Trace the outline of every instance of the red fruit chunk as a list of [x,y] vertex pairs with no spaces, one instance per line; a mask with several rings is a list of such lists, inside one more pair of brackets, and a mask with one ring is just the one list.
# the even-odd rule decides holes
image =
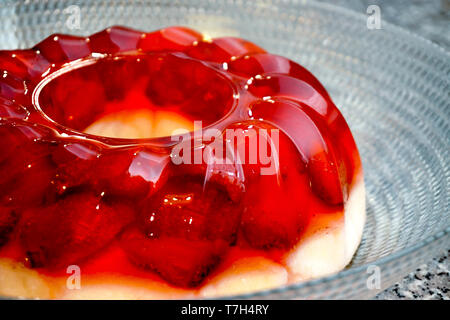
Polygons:
[[105,203],[100,197],[90,193],[76,193],[59,200],[57,203],[44,207],[31,209],[24,212],[19,226],[21,243],[26,256],[30,263],[31,267],[43,267],[53,270],[79,262],[98,251],[112,241],[117,234],[134,219],[134,213],[129,206],[118,203],[111,205]]
[[232,98],[233,94],[233,90],[221,78],[213,76],[212,73],[205,73],[201,74],[197,74],[197,79],[203,75],[203,79],[197,81],[200,83],[199,88],[203,88],[203,90],[197,90],[195,96],[186,104],[186,108],[189,108],[191,116],[195,119],[205,119],[202,125],[207,125],[214,122],[213,119],[219,119],[225,115],[225,112],[229,110],[234,102]]
[[191,29],[183,27],[170,27],[168,28],[153,32],[144,34],[140,40],[137,47],[142,50],[146,52],[171,51],[175,51],[180,52],[184,51],[194,43],[202,40],[203,36],[199,33]]
[[102,150],[94,145],[80,142],[72,142],[60,146],[53,156],[54,161],[59,164],[58,177],[56,180],[56,185],[60,193],[65,192],[66,189],[84,185],[98,192],[105,192],[105,196],[115,196],[122,197],[141,198],[156,191],[165,180],[167,175],[166,168],[169,159],[167,155],[160,155],[154,154],[143,148],[131,148],[119,150]]
[[144,190],[144,187],[148,185],[149,195],[151,195],[158,191],[164,184],[167,180],[169,173],[169,167],[170,159],[168,154],[153,152],[145,148],[133,153],[133,158],[126,175],[123,179],[119,181],[119,185],[116,185],[116,193],[126,193],[126,190],[135,190],[134,193],[138,195],[145,191],[139,192],[137,190]]
[[188,58],[184,58],[171,54],[156,56],[161,59],[158,65],[154,59],[149,59],[150,71],[146,94],[153,104],[166,108],[173,108],[187,114],[190,119],[203,119],[203,125],[211,124],[221,118],[229,109],[233,101],[233,90],[228,81],[214,70],[197,61]]
[[[30,123],[19,121],[15,122],[6,120],[0,120],[0,150],[2,151],[0,154],[0,164],[8,157],[11,156],[16,149],[19,148],[25,151],[29,150],[31,154],[34,150],[28,146],[34,142],[44,138],[50,135],[52,131],[47,130],[43,127],[29,124]],[[40,149],[39,145],[36,143],[36,148]]]
[[2,152],[0,155],[0,164],[3,168],[3,174],[0,178],[0,184],[6,182],[14,177],[14,175],[26,172],[27,169],[32,169],[34,165],[50,154],[52,146],[51,142],[42,140],[50,136],[51,132],[43,127],[28,125],[24,125],[12,123],[0,123],[0,149]]
[[[317,160],[322,162],[324,171],[327,167],[339,165],[333,172],[337,170],[341,180],[341,187],[345,189],[352,181],[355,169],[360,166],[359,156],[351,133],[344,119],[336,107],[328,97],[323,95],[307,83],[301,80],[282,75],[270,75],[254,79],[248,88],[251,93],[259,97],[272,97],[276,100],[292,100],[302,106],[303,110],[313,117],[315,122],[319,122],[318,126],[323,126],[329,133],[327,136],[330,142],[329,145],[335,146],[336,159],[341,161],[331,163],[325,166],[325,160]],[[336,194],[329,198],[333,204],[341,203],[337,184],[332,181],[330,193]],[[323,195],[328,187],[325,182],[319,189],[324,190]],[[346,198],[346,190],[343,191],[344,201]],[[316,114],[309,112],[308,109]]]
[[194,286],[201,282],[215,264],[219,261],[221,256],[235,240],[242,210],[239,204],[233,202],[227,192],[226,187],[211,181],[206,182],[205,188],[203,187],[204,181],[200,176],[177,176],[169,179],[166,183],[143,208],[139,219],[140,231],[135,231],[123,240],[123,244],[133,262],[155,271],[168,281],[178,286]]
[[155,191],[159,185],[165,181],[166,175],[166,167],[169,160],[168,157],[163,155],[159,156],[148,153],[143,149],[126,149],[122,151],[109,151],[102,154],[96,166],[95,174],[99,179],[103,179],[102,183],[104,184],[106,189],[113,195],[118,196],[126,196],[136,198],[142,198]]
[[[309,221],[311,213],[309,211],[309,194],[304,192],[307,188],[307,179],[296,172],[292,172],[285,175],[279,186],[275,177],[269,176],[263,176],[250,182],[246,193],[244,202],[246,209],[242,219],[242,229],[245,237],[251,246],[257,248],[269,249],[274,248],[290,248],[298,242]],[[303,184],[302,189],[299,184]]]
[[[94,76],[89,79],[85,79],[79,73],[69,72],[59,77],[57,81],[51,81],[44,89],[52,94],[41,94],[39,98],[40,105],[45,113],[55,121],[61,124],[77,130],[84,130],[90,124],[103,112],[105,103],[105,95],[101,80]],[[82,94],[80,94],[80,88],[83,88]]]
[[0,169],[3,173],[0,177],[0,190],[2,190],[0,198],[4,203],[19,205],[25,205],[38,202],[42,199],[46,188],[50,183],[54,173],[54,169],[49,156],[53,147],[51,143],[39,139],[41,139],[48,136],[50,132],[38,126],[35,127],[15,124],[0,126],[0,149],[2,153],[0,157]]
[[11,123],[0,124],[0,154],[0,169],[2,173],[0,177],[0,202],[6,205],[22,208],[21,207],[39,204],[43,201],[46,191],[54,176],[54,166],[50,159],[50,155],[54,147],[52,139],[53,132],[49,129],[38,125],[31,125],[26,122],[20,123]]
[[338,166],[341,162],[339,156],[330,140],[329,135],[324,119],[313,112],[307,107],[293,102],[287,102],[273,101],[271,102],[260,102],[252,106],[252,115],[256,118],[271,122],[276,125],[285,132],[289,132],[290,137],[302,156],[303,161],[307,164],[307,168],[311,179],[311,186],[318,196],[331,204],[343,204],[346,188],[345,169]]
[[[147,86],[146,94],[155,105],[165,105],[182,104],[191,99],[194,99],[198,93],[206,91],[205,89],[197,85],[195,75],[199,74],[211,78],[214,71],[204,67],[200,62],[186,59],[181,59],[173,55],[161,56],[162,60],[158,69],[154,71],[149,78],[149,82]],[[154,60],[150,60],[148,64],[153,64]]]
[[226,242],[221,240],[210,241],[204,240],[188,240],[183,238],[165,237],[150,240],[140,231],[136,227],[125,233],[122,239],[123,246],[126,248],[130,260],[137,265],[154,270],[163,278],[172,284],[183,287],[194,287],[201,283],[215,265],[219,262],[224,251],[227,246]]
[[90,51],[86,38],[68,35],[55,34],[50,36],[35,46],[33,49],[39,51],[49,62],[54,63],[61,63],[71,61],[85,57],[90,54]]
[[192,47],[188,49],[186,53],[190,56],[200,60],[215,62],[226,62],[231,61],[240,56],[253,54],[256,53],[263,53],[266,51],[251,42],[242,39],[230,37],[215,38],[211,41],[203,41],[196,43]]
[[[89,74],[96,73],[102,84],[108,101],[115,100],[122,100],[126,98],[126,94],[132,90],[135,90],[141,86],[142,78],[147,75],[150,71],[144,59],[138,59],[134,56],[121,56],[121,58],[117,60],[107,59],[101,60],[89,69],[80,70],[84,75],[85,78],[89,79]],[[128,107],[131,109],[138,108],[143,104],[139,101],[136,101]],[[104,112],[113,112],[119,110],[110,110],[106,104],[107,109]],[[157,61],[156,57],[149,57],[153,61]]]
[[113,58],[105,58],[96,63],[66,73],[49,82],[43,89],[39,96],[39,102],[42,109],[49,117],[59,124],[79,131],[84,130],[98,119],[111,113],[132,109],[150,109],[163,108],[167,111],[180,113],[190,119],[202,119],[205,125],[211,124],[221,118],[230,109],[233,102],[233,87],[220,72],[188,57],[171,54],[156,53],[156,54],[129,55],[117,56],[117,60]]
[[[30,160],[23,164],[16,164],[7,175],[8,179],[2,179],[0,183],[0,190],[3,190],[2,195],[0,198],[5,203],[16,206],[21,207],[40,204],[44,199],[47,190],[51,183],[55,173],[53,164],[50,161],[48,156],[34,160]],[[6,166],[2,166],[6,173]]]
[[3,206],[0,206],[0,247],[7,243],[8,242],[10,233],[12,232],[18,220],[18,215],[16,211],[12,208]]
[[135,50],[140,39],[143,33],[141,32],[119,26],[115,26],[97,33],[89,37],[89,45],[92,52],[113,54],[114,53],[131,50]]
[[[243,135],[246,139],[237,140],[237,151],[244,162],[243,166],[246,183],[243,198],[244,212],[242,216],[241,228],[245,237],[252,246],[258,248],[288,248],[297,242],[308,222],[310,217],[309,206],[309,180],[306,174],[304,165],[295,146],[285,134],[277,128],[267,123],[250,121],[231,126],[227,129],[243,130]],[[268,159],[263,159],[262,154],[266,154]],[[279,138],[277,143],[276,135],[278,131]],[[262,129],[266,130],[267,134],[263,133]],[[269,159],[269,163],[264,163]]]
[[67,140],[69,141],[64,141],[58,145],[52,154],[52,159],[57,167],[54,183],[57,193],[60,194],[71,188],[76,187],[89,182],[96,177],[92,173],[96,170],[93,168],[95,161],[101,156],[101,148],[95,144],[81,141],[77,141]]
[[225,185],[221,185],[212,179],[204,186],[204,180],[199,176],[192,176],[188,178],[184,177],[171,177],[161,189],[148,203],[144,208],[141,216],[145,233],[153,237],[166,236],[182,237],[190,239],[223,239],[230,243],[234,241],[241,210],[238,204],[234,203],[229,194]]
[[54,176],[54,167],[48,156],[40,156],[33,158],[28,155],[29,161],[21,156],[26,152],[17,151],[17,158],[12,156],[0,164],[3,174],[0,180],[0,189],[1,191],[0,202],[17,207],[21,207],[39,204],[43,201],[47,190],[51,183]]

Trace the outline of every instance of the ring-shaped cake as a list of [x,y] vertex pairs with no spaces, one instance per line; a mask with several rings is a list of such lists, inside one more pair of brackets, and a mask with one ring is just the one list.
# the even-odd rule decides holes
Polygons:
[[[0,285],[0,295],[48,298],[124,297],[129,298],[155,298],[226,295],[264,289],[334,273],[348,265],[360,241],[365,218],[364,189],[361,163],[354,139],[343,117],[320,82],[306,69],[289,59],[269,53],[249,41],[229,37],[210,39],[191,29],[176,27],[145,33],[122,27],[112,27],[86,38],[66,35],[52,35],[29,50],[0,51],[0,165]],[[67,289],[67,271],[74,266],[79,267],[83,276],[82,290]],[[223,146],[223,153],[211,152],[212,143]],[[181,127],[185,130],[169,137],[170,132]],[[191,126],[194,121],[201,122],[202,127]],[[216,132],[213,140],[207,133]],[[265,149],[266,159],[259,157]]]

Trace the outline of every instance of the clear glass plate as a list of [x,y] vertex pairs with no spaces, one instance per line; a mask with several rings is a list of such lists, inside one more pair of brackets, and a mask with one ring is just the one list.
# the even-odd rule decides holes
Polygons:
[[[123,25],[147,31],[173,25],[183,25],[193,27],[214,37],[228,35],[246,38],[274,53],[289,57],[310,69],[324,84],[348,121],[357,142],[363,161],[367,191],[368,217],[362,242],[350,266],[337,275],[240,297],[250,298],[369,298],[391,285],[419,265],[450,247],[450,214],[449,210],[450,158],[450,54],[432,43],[384,22],[381,29],[368,29],[366,16],[326,4],[297,0],[259,0],[255,1],[233,0],[194,0],[76,1],[72,0],[18,1],[4,0],[0,6],[0,49],[26,48],[33,45],[54,32],[87,35],[113,25]],[[367,282],[374,269],[369,266],[379,266],[381,284],[379,288],[368,287]]]

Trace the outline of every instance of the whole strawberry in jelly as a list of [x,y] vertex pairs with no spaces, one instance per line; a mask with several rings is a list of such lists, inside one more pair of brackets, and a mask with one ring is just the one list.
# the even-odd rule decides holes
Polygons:
[[118,203],[111,204],[103,200],[100,195],[84,192],[67,195],[53,204],[24,211],[19,224],[19,235],[25,256],[31,266],[37,268],[41,267],[52,270],[57,270],[82,261],[102,248],[112,241],[120,231],[134,220],[134,212],[129,206]]
[[245,179],[245,191],[242,196],[244,210],[241,222],[242,233],[251,246],[258,248],[288,248],[297,242],[308,224],[310,216],[309,199],[310,195],[309,180],[305,166],[300,157],[297,149],[284,132],[277,127],[268,123],[248,121],[227,127],[234,133],[236,152],[240,157]]
[[229,246],[235,243],[242,209],[239,203],[234,202],[223,182],[219,183],[212,179],[206,182],[204,176],[198,175],[180,174],[183,169],[177,168],[179,175],[170,177],[167,182],[147,203],[142,209],[138,220],[138,225],[124,234],[122,243],[130,258],[136,264],[154,270],[165,279],[174,284],[181,286],[195,286],[201,282],[226,253]]

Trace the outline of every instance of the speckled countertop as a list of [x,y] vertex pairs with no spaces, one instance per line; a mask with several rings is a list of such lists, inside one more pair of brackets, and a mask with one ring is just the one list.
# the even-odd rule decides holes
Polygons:
[[[368,5],[377,5],[380,7],[381,19],[381,24],[385,21],[398,25],[434,42],[446,49],[450,51],[450,0],[317,0],[323,2],[327,2],[342,6],[366,14]],[[434,259],[428,263],[420,266],[398,283],[377,295],[375,299],[441,299],[450,300],[450,248],[443,255]]]
[[449,259],[450,251],[449,249],[443,256],[434,259],[430,262],[421,266],[411,273],[401,281],[390,288],[377,295],[375,299],[441,299],[450,300],[450,257]]

